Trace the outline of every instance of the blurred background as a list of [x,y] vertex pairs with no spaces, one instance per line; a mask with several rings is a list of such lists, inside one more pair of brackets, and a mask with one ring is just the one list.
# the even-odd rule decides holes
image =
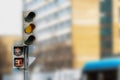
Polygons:
[[0,73],[0,80],[23,80],[23,71],[20,71],[16,69],[13,69],[12,62],[12,50],[13,44],[17,41],[21,41],[23,36],[22,30],[23,28],[22,24],[23,24],[22,18],[23,10],[28,11],[34,11],[37,15],[34,21],[36,28],[34,33],[37,39],[36,40],[30,47],[30,52],[29,56],[35,57],[36,58],[34,62],[29,66],[29,71],[30,79],[33,80],[80,80],[82,69],[82,68],[86,62],[106,58],[108,57],[119,56],[120,48],[120,23],[119,25],[120,17],[120,1],[118,0],[26,0],[22,1],[18,0],[5,0],[0,2],[0,8],[1,12],[0,19],[1,24],[0,35],[0,44],[1,42],[0,49],[0,68],[1,66]]

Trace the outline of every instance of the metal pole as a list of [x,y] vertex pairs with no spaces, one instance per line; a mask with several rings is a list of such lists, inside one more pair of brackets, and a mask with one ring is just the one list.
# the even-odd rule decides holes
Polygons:
[[[31,80],[29,79],[28,61],[30,60],[28,59],[28,48],[29,48],[29,46],[24,46],[24,59],[26,59],[24,60],[24,80]],[[26,10],[25,3],[26,0],[22,0],[23,1],[23,5],[22,6],[23,6],[23,14],[22,14],[22,17],[24,17],[24,12]],[[24,38],[26,37],[24,36],[24,31],[22,31],[23,33],[22,33],[22,36],[23,36],[22,39],[23,39],[23,45],[24,45]],[[23,25],[22,26],[23,26],[22,28],[23,28],[23,30],[24,30],[24,21],[22,21],[22,23]],[[24,20],[22,19],[22,20]]]
[[24,80],[30,80],[29,77],[28,62],[29,62],[28,55],[28,50],[29,46],[24,46],[24,51],[25,55],[24,53],[25,60],[24,65]]
[[120,80],[120,67],[119,65],[117,72],[117,80]]

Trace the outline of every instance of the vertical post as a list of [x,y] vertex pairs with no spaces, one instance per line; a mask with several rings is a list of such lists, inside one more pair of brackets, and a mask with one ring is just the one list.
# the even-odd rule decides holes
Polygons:
[[29,80],[29,74],[28,71],[29,73],[28,66],[29,58],[28,57],[29,53],[28,55],[28,50],[29,46],[24,46],[24,55],[25,59],[24,66],[24,80]]
[[119,65],[117,72],[118,70],[117,75],[117,80],[120,80],[120,67]]
[[[24,80],[31,80],[29,78],[28,62],[29,62],[29,59],[28,56],[29,54],[28,53],[30,53],[28,52],[29,46],[24,46],[24,72],[23,73],[24,73]],[[26,10],[25,3],[26,0],[22,0],[23,4],[22,6],[23,6],[23,14],[22,14],[22,17],[24,17],[24,12]],[[22,35],[23,37],[22,37],[22,41],[24,41],[25,36],[24,36],[24,31],[22,31]],[[24,19],[22,23],[23,25],[22,25],[23,27],[22,26],[23,30],[24,30]],[[24,42],[23,43],[24,43]],[[24,44],[23,44],[24,45]]]

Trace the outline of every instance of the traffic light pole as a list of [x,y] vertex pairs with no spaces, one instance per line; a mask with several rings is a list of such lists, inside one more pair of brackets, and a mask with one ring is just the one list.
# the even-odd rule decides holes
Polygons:
[[24,49],[24,55],[25,59],[24,66],[24,80],[30,80],[29,77],[28,62],[29,62],[28,54],[29,56],[28,51],[29,46],[25,46]]
[[29,75],[29,70],[28,66],[29,58],[29,52],[28,48],[29,50],[29,45],[31,45],[35,40],[36,39],[34,35],[30,33],[34,33],[33,32],[36,26],[35,25],[33,22],[34,18],[36,17],[36,13],[32,11],[27,11],[26,9],[26,5],[25,7],[26,0],[23,0],[23,10],[24,8],[23,13],[23,46],[25,43],[26,46],[24,48],[24,60],[25,58],[24,63],[24,80],[30,80]]

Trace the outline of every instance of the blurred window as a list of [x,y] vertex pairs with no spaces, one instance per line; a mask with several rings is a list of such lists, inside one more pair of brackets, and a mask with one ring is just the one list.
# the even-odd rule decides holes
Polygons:
[[104,23],[102,24],[107,23],[105,24],[112,22],[112,17],[111,19],[110,15],[105,15],[107,16],[101,17],[101,23]]
[[56,0],[56,2],[59,6],[60,5],[70,0]]
[[39,31],[39,34],[45,34],[51,32],[57,31],[58,30],[62,30],[68,27],[71,27],[72,22],[70,21],[72,20],[68,20],[64,22],[62,22],[60,23],[47,28],[45,28]]
[[71,35],[70,33],[66,33],[68,34],[64,34],[59,36],[53,37],[51,38],[40,42],[40,45],[46,45],[51,44],[57,42],[58,43],[64,41],[69,40]]
[[58,42],[64,41],[70,39],[70,33],[66,33],[68,34],[64,34],[58,37]]
[[112,8],[112,0],[106,0],[103,2],[101,2],[101,6],[100,9],[101,7],[101,12],[109,12],[107,13],[111,12]]
[[66,7],[68,8],[63,9],[58,12],[59,17],[60,17],[64,15],[65,16],[66,15],[70,15],[71,13],[71,7]]
[[109,69],[108,70],[104,70],[94,71],[88,72],[86,73],[87,77],[87,80],[117,80],[117,70],[113,69],[114,70]]
[[33,6],[37,3],[40,3],[45,0],[32,0],[32,1],[26,4],[25,6],[28,8]]

